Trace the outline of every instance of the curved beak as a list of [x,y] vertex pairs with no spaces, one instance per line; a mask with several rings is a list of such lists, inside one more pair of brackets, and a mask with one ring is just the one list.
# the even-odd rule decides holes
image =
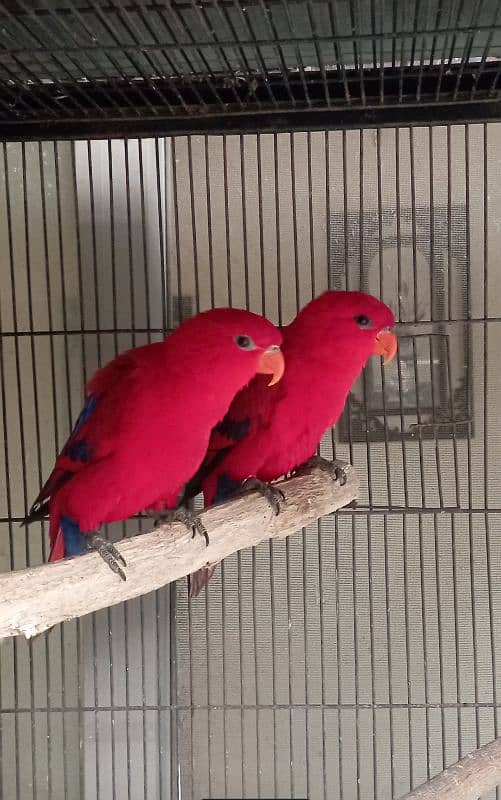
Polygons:
[[375,345],[373,354],[383,356],[384,358],[383,364],[386,365],[395,357],[398,347],[398,341],[395,333],[389,330],[382,330],[376,337]]
[[271,374],[273,377],[267,386],[272,386],[280,381],[284,373],[285,367],[285,363],[283,355],[279,346],[277,345],[273,345],[265,351],[262,354],[258,364],[257,373],[262,374]]

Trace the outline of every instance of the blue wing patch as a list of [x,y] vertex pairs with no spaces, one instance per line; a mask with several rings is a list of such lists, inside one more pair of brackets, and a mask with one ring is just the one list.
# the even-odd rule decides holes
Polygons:
[[246,418],[242,420],[235,419],[227,415],[224,419],[215,426],[216,430],[227,438],[235,442],[238,442],[245,438],[250,428],[250,418]]
[[78,431],[91,416],[96,406],[97,398],[93,395],[89,395],[86,399],[83,407],[75,424],[71,435],[73,435],[78,432]]
[[93,450],[85,440],[81,439],[70,443],[65,447],[64,452],[71,460],[75,461],[88,462],[91,458]]
[[61,529],[63,534],[65,549],[65,555],[66,557],[81,555],[86,551],[86,542],[84,534],[82,534],[76,521],[68,516],[62,516],[60,520]]
[[91,458],[93,449],[84,439],[75,439],[78,432],[89,419],[96,407],[97,399],[94,395],[89,395],[86,400],[77,420],[63,452],[67,456],[74,461],[88,462]]
[[241,482],[230,479],[226,474],[221,474],[218,478],[216,493],[214,499],[214,503],[220,503],[227,499],[237,490],[241,487]]

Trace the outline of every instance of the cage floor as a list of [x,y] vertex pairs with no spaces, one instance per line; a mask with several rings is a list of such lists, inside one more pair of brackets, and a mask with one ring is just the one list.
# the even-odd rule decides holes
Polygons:
[[[0,452],[0,569],[7,570],[41,562],[48,551],[40,526],[17,527],[80,409],[84,378],[120,350],[158,338],[192,312],[215,305],[246,306],[284,324],[313,296],[328,288],[364,288],[385,300],[399,316],[400,360],[384,370],[374,361],[354,388],[343,420],[322,442],[321,453],[351,459],[362,481],[359,507],[328,518],[288,540],[266,544],[225,561],[204,596],[188,604],[185,583],[62,626],[32,642],[6,641],[0,645],[1,797],[19,800],[123,800],[289,797],[317,800],[392,800],[498,733],[501,662],[501,437],[498,420],[501,397],[501,274],[497,265],[501,248],[501,124],[450,127],[99,142],[4,144],[0,154],[1,293],[0,414],[4,445]],[[112,529],[115,538],[136,532],[136,521]]]

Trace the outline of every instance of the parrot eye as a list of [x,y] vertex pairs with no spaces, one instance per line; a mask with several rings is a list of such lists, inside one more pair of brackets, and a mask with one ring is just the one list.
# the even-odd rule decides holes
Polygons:
[[361,328],[365,328],[367,329],[372,327],[372,321],[365,315],[359,315],[355,317],[355,321],[357,325]]
[[240,335],[235,337],[235,341],[238,347],[244,350],[250,351],[256,349],[256,346],[253,341],[249,336],[244,335]]

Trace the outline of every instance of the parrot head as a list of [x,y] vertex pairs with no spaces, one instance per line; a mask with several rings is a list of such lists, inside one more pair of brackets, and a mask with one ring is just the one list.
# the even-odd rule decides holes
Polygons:
[[304,307],[297,319],[302,317],[307,318],[316,329],[323,328],[329,336],[329,342],[348,358],[365,361],[371,354],[383,356],[385,365],[395,357],[397,350],[397,337],[390,329],[395,325],[394,314],[386,304],[371,295],[358,291],[327,291]]
[[175,335],[182,334],[184,338],[190,342],[190,351],[199,350],[201,354],[211,352],[220,365],[226,364],[230,372],[241,375],[246,383],[255,373],[270,375],[269,386],[278,383],[282,377],[285,369],[285,362],[281,349],[282,335],[278,329],[264,317],[245,310],[226,308],[216,308],[198,314],[182,323]]

